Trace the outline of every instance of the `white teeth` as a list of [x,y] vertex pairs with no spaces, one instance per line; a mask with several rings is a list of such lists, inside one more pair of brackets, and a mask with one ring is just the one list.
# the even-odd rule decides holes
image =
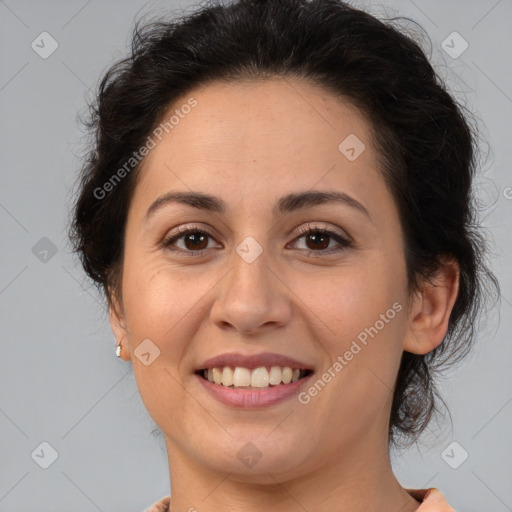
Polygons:
[[204,371],[204,377],[210,382],[227,387],[243,387],[266,388],[298,381],[301,376],[301,370],[288,367],[273,366],[268,369],[265,367],[259,367],[252,370],[242,367],[218,367],[210,368]]
[[236,367],[233,374],[233,385],[236,387],[246,387],[251,385],[251,372],[248,368]]
[[214,367],[213,370],[213,379],[215,384],[221,384],[222,378],[222,371],[220,368],[216,367]]
[[277,385],[281,383],[282,372],[280,367],[274,366],[272,366],[270,370],[269,379],[270,384],[273,385]]
[[261,367],[253,370],[251,374],[251,387],[268,387],[269,383],[269,373],[265,367]]
[[225,386],[229,386],[233,385],[233,370],[229,367],[224,367],[222,373],[222,379],[221,383]]
[[282,382],[285,384],[289,384],[292,380],[293,372],[291,368],[289,367],[284,367],[282,371]]

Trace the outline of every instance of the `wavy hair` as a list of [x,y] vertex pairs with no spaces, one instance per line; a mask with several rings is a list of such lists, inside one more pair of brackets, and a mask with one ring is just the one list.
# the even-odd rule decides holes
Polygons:
[[84,268],[110,302],[119,285],[126,218],[140,163],[106,197],[98,198],[94,192],[111,178],[113,170],[121,168],[144,142],[174,102],[195,87],[209,82],[263,79],[270,76],[306,79],[356,106],[367,118],[381,162],[381,172],[398,206],[405,239],[405,256],[410,293],[420,288],[422,280],[431,278],[447,256],[455,258],[460,268],[460,286],[444,341],[426,356],[404,352],[395,385],[389,424],[389,443],[416,439],[428,424],[440,400],[433,378],[436,371],[461,359],[468,352],[475,337],[475,320],[493,291],[500,290],[497,280],[485,264],[486,242],[478,222],[473,183],[477,166],[477,135],[469,121],[470,115],[448,92],[417,41],[394,25],[338,0],[239,0],[228,3],[206,5],[179,19],[157,21],[135,26],[130,55],[112,66],[103,76],[86,125],[94,140],[81,171],[69,236]]

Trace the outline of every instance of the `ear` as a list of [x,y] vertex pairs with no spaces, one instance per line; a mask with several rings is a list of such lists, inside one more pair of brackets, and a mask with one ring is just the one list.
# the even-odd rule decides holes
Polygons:
[[109,321],[117,343],[122,343],[122,349],[120,358],[126,361],[131,360],[131,357],[129,347],[126,341],[127,336],[127,332],[124,311],[122,304],[122,301],[118,300],[115,294],[111,294],[111,299],[109,307]]
[[403,349],[408,352],[419,354],[425,354],[433,350],[442,343],[447,331],[450,316],[459,291],[459,266],[454,259],[445,259],[435,276],[429,281],[425,280],[421,290],[415,296],[409,311],[409,319],[404,338]]

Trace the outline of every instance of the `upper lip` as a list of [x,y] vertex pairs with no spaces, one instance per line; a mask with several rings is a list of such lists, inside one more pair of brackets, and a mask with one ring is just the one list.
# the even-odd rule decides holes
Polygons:
[[311,366],[306,363],[297,360],[284,355],[268,352],[257,354],[248,355],[242,353],[235,352],[231,353],[225,353],[205,360],[196,370],[204,370],[209,368],[230,366],[231,367],[242,367],[250,369],[261,367],[269,367],[273,366],[288,367],[293,369],[312,370]]

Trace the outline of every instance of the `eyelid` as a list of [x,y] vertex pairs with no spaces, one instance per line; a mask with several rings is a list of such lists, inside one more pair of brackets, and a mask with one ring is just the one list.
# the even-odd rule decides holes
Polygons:
[[315,230],[332,232],[334,234],[340,237],[345,239],[349,242],[353,242],[353,239],[344,231],[339,231],[334,228],[317,225],[313,222],[314,223],[309,223],[304,226],[300,226],[296,231],[299,235],[303,235]]
[[180,235],[188,234],[190,232],[200,232],[206,234],[212,238],[218,238],[218,233],[212,226],[208,225],[205,227],[199,224],[188,224],[186,225],[182,225],[172,230],[167,234],[165,235],[164,240],[169,240],[176,237]]

